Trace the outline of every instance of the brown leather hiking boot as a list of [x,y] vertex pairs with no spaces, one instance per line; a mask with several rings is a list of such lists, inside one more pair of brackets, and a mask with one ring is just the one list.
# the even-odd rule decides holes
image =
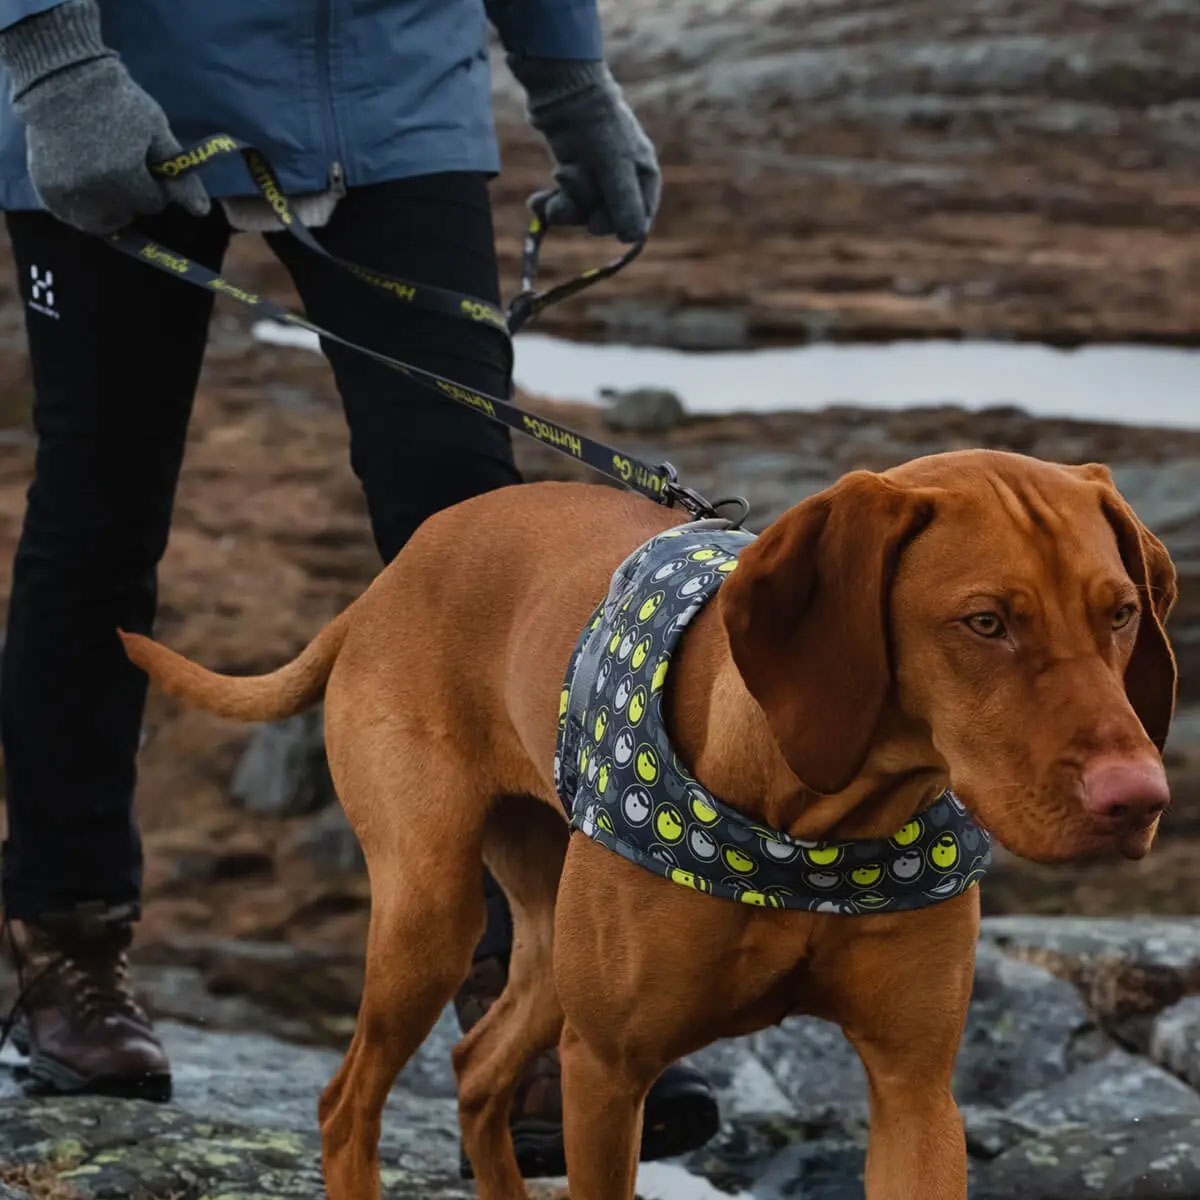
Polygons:
[[[693,1067],[682,1060],[667,1067],[646,1096],[640,1159],[645,1162],[677,1156],[703,1147],[718,1130],[720,1123],[718,1104],[710,1083]],[[562,1124],[562,1102],[559,1060],[556,1049],[538,1056],[527,1068],[513,1100],[511,1128],[519,1168],[524,1178],[558,1177],[566,1174]],[[478,1022],[504,989],[507,973],[503,960],[491,956],[477,961],[453,1001],[461,1030],[465,1033]],[[462,1155],[460,1165],[463,1178],[473,1177],[469,1161]]]
[[83,905],[69,912],[42,916],[13,930],[12,939],[20,986],[19,1015],[12,1034],[15,1047],[28,1056],[26,1076],[35,1089],[56,1092],[85,1092],[162,1101],[171,1099],[171,1078],[168,1060],[145,1012],[135,1000],[129,981],[128,948],[132,939],[131,909]]

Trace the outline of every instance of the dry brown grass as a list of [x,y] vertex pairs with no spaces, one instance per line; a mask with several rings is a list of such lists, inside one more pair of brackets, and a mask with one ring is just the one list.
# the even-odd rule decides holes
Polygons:
[[[47,1164],[27,1164],[0,1169],[0,1183],[27,1193],[31,1200],[81,1200],[80,1193],[64,1180],[55,1168]],[[186,1192],[173,1192],[160,1198],[153,1198],[141,1192],[134,1200],[184,1200]]]
[[10,1186],[24,1191],[34,1200],[79,1200],[79,1193],[52,1167],[46,1164],[26,1164],[0,1170],[0,1181]]

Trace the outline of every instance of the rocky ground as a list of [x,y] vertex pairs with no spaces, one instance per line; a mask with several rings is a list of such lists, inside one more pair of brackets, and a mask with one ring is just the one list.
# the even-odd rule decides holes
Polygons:
[[[1176,799],[1157,850],[1143,863],[1038,868],[1003,855],[982,892],[989,913],[1085,914],[1087,919],[990,916],[956,1090],[967,1111],[976,1197],[1193,1198],[1200,1193],[1200,1008],[1200,924],[1200,890],[1195,870],[1200,814],[1200,696],[1196,689],[1200,435],[1031,419],[1010,409],[975,415],[946,407],[889,414],[850,410],[690,421],[664,432],[621,431],[622,441],[649,459],[669,457],[706,493],[753,495],[756,527],[853,466],[876,467],[943,447],[990,444],[1068,461],[1108,460],[1137,511],[1168,541],[1185,583],[1173,631],[1183,667],[1183,707],[1168,751]],[[0,1156],[13,1187],[47,1198],[287,1197],[317,1194],[314,1100],[346,1042],[359,994],[368,891],[356,845],[330,793],[320,748],[320,714],[252,731],[195,714],[155,696],[149,710],[138,805],[147,840],[147,907],[138,947],[140,975],[180,1070],[179,1104],[170,1110],[101,1103],[0,1101]],[[217,669],[254,672],[280,663],[369,581],[375,566],[331,388],[312,355],[252,346],[234,322],[219,328],[200,397],[174,536],[163,570],[162,637]],[[648,1200],[700,1200],[703,1184],[752,1200],[848,1200],[859,1195],[864,1130],[861,1070],[832,1027],[799,1021],[707,1053],[730,1119],[715,1146],[685,1163],[644,1173],[640,1193]],[[393,1098],[385,1156],[390,1196],[469,1196],[454,1175],[454,1113],[446,1064],[454,1027],[447,1017]],[[18,417],[0,442],[0,564],[6,564],[16,535],[32,448]],[[521,442],[521,464],[531,479],[563,474],[563,459]],[[606,430],[604,413],[531,401],[596,433]],[[7,407],[19,414],[22,374],[10,357]]]
[[[975,991],[954,1082],[966,1125],[974,1200],[1196,1200],[1200,1185],[1200,1002],[1200,932],[1193,921],[1017,918],[989,918],[980,945]],[[252,1004],[234,1012],[186,968],[149,969],[143,974],[176,1068],[177,1101],[169,1107],[86,1099],[29,1101],[0,1075],[0,1176],[12,1185],[0,1200],[31,1194],[44,1200],[279,1200],[320,1194],[319,1153],[314,1127],[315,1096],[338,1065],[336,1052],[279,1041],[289,1030]],[[860,1200],[865,1130],[865,1081],[856,1057],[834,1026],[794,1018],[761,1034],[711,1047],[699,1060],[720,1088],[725,1123],[713,1144],[683,1161],[642,1168],[638,1189],[643,1200]],[[381,1158],[388,1197],[457,1200],[473,1193],[457,1179],[456,1118],[448,1055],[456,1030],[448,1013],[400,1079],[385,1116]],[[530,1189],[541,1200],[563,1196],[560,1185],[548,1183]],[[244,943],[228,951],[244,957],[254,951]],[[197,1029],[198,1020],[224,1031]]]

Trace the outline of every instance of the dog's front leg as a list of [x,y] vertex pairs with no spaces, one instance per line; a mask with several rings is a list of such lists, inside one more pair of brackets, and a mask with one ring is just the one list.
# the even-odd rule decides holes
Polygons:
[[560,1047],[561,1051],[565,1144],[571,1200],[634,1200],[645,1095],[655,1076],[639,1080],[636,1073],[603,1055],[568,1023],[564,1028]]
[[[669,885],[585,837],[575,835],[568,850],[557,901],[554,965],[556,989],[565,1018],[560,1043],[566,1159],[571,1200],[634,1200],[645,1096],[663,1068],[677,1056],[677,1010],[662,970],[661,928],[673,928],[662,906],[685,889]],[[672,975],[687,991],[688,974],[677,970]],[[652,898],[645,903],[639,888]]]
[[978,899],[969,893],[934,910],[898,915],[895,926],[878,936],[854,937],[838,956],[837,1020],[861,1057],[868,1077],[871,1125],[865,1176],[866,1200],[967,1200],[967,1157],[962,1119],[951,1093],[951,1078],[970,999],[978,921]]
[[868,1069],[871,1082],[871,1130],[865,1174],[866,1200],[967,1200],[967,1159],[962,1117],[951,1095],[948,1077],[917,1085],[888,1076],[888,1069]]

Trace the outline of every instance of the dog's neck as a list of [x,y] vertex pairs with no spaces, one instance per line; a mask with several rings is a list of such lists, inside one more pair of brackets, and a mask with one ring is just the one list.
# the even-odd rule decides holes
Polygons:
[[671,670],[667,706],[669,732],[684,763],[709,790],[751,819],[804,840],[888,837],[929,804],[949,785],[945,766],[924,728],[893,708],[885,712],[864,766],[848,787],[833,795],[821,795],[806,788],[788,765],[761,708],[747,690],[733,659],[717,605],[708,605],[689,626]]

